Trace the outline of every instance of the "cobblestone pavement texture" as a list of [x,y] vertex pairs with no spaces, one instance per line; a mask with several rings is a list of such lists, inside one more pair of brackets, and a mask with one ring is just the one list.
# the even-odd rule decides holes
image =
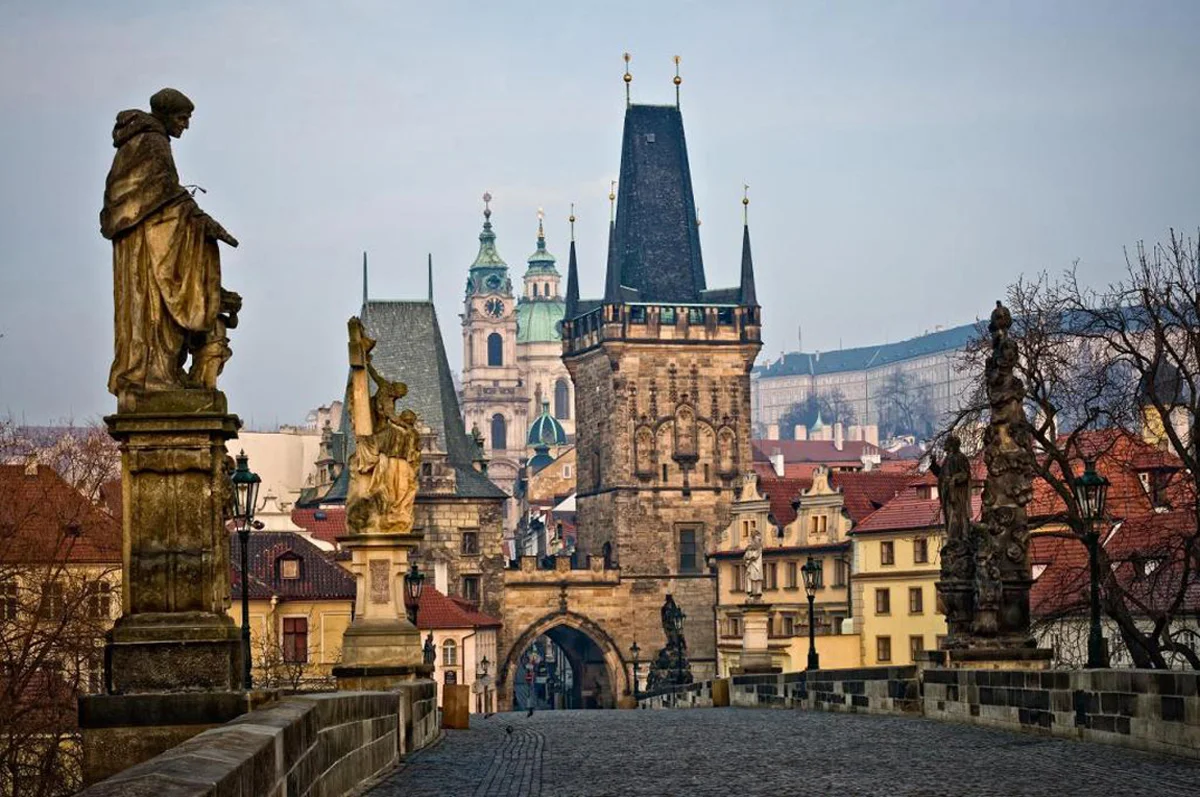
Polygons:
[[404,766],[370,792],[371,797],[659,797],[670,796],[755,797],[808,794],[866,795],[1053,795],[1200,795],[1200,763],[1089,743],[1025,735],[915,718],[762,709],[700,709],[644,711],[546,711],[527,718],[523,712],[473,718],[470,731],[449,731],[439,743],[410,757]]

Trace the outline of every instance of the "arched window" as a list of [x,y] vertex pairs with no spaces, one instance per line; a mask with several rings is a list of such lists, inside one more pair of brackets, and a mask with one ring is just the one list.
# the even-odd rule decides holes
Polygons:
[[444,667],[453,666],[457,666],[457,645],[455,641],[451,639],[447,639],[443,644],[442,649],[442,664]]
[[536,298],[539,294],[539,288],[537,283],[532,283],[533,296]]
[[500,334],[494,332],[489,335],[487,339],[487,357],[489,366],[499,366],[503,365],[503,339]]
[[557,419],[563,420],[567,420],[571,418],[570,396],[569,387],[566,379],[560,378],[555,382],[554,395],[554,405],[555,409],[554,414]]
[[502,414],[496,413],[491,420],[491,448],[493,451],[500,450],[506,450],[506,423]]

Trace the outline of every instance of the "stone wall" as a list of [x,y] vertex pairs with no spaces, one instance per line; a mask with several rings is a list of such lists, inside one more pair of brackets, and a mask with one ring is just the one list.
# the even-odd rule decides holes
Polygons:
[[400,755],[427,745],[437,736],[436,695],[433,682],[417,682],[393,692],[346,692],[294,697],[275,703],[202,733],[156,757],[128,769],[79,793],[85,797],[148,794],[178,797],[237,794],[279,797],[286,795],[335,796],[349,794],[396,763]]
[[[987,726],[1005,730],[1080,739],[1200,759],[1200,673],[1138,670],[1057,670],[1043,671],[950,669],[897,666],[732,677],[729,703],[736,707],[763,707],[892,714],[921,714],[928,718]],[[672,708],[712,706],[713,681],[640,695],[640,708]]]
[[[481,499],[438,496],[417,497],[415,527],[424,534],[414,558],[432,580],[435,563],[445,563],[447,571],[446,594],[459,597],[463,596],[462,580],[465,575],[479,577],[479,604],[482,612],[498,617],[501,610],[504,570],[508,561],[503,551],[502,499]],[[477,533],[478,554],[463,554],[463,532]]]

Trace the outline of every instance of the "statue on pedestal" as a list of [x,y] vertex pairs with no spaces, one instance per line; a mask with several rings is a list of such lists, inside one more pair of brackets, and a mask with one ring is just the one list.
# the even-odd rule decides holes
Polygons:
[[[409,409],[396,413],[395,402],[407,394],[406,384],[387,380],[373,367],[370,353],[376,342],[367,336],[360,319],[353,317],[349,322],[351,380],[349,413],[356,446],[349,463],[351,474],[347,500],[347,521],[353,533],[410,533],[413,527],[413,510],[418,487],[421,447],[416,414]],[[368,374],[377,387],[374,396],[369,395]]]
[[692,683],[692,675],[687,655],[687,646],[682,629],[685,615],[674,600],[672,595],[668,594],[660,611],[663,630],[667,643],[658,652],[648,674],[647,688],[652,690],[666,686]]
[[151,97],[149,113],[134,109],[118,113],[112,139],[117,150],[106,183],[100,221],[102,235],[113,242],[115,351],[107,387],[124,411],[135,406],[137,394],[194,388],[215,390],[218,375],[231,355],[226,331],[236,326],[242,297],[222,288],[218,240],[236,248],[238,241],[199,208],[188,189],[179,183],[169,138],[179,138],[189,126],[194,104],[181,92],[166,87]]
[[743,557],[745,568],[746,590],[748,598],[751,602],[761,601],[763,589],[763,547],[761,534],[756,528],[752,534],[744,552]]

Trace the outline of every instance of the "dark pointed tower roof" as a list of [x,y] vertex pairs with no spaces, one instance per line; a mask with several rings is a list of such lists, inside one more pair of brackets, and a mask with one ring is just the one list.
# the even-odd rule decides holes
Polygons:
[[748,221],[744,226],[742,248],[740,286],[739,299],[742,306],[758,306],[756,292]]
[[674,106],[630,105],[626,111],[623,139],[617,213],[610,240],[610,256],[604,301],[619,302],[623,298],[642,301],[699,302],[706,287],[685,137],[680,109]]
[[576,316],[579,303],[579,284],[578,267],[576,253],[576,245],[574,235],[574,225],[575,217],[573,213],[570,218],[572,233],[569,247],[568,270],[564,318],[571,319]]

